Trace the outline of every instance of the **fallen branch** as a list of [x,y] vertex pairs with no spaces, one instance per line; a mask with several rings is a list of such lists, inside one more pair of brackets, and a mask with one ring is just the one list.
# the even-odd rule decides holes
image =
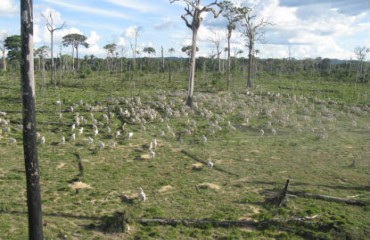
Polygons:
[[316,194],[309,193],[298,191],[288,191],[289,194],[301,197],[309,198],[318,199],[336,202],[344,203],[352,205],[361,206],[366,206],[370,205],[370,202],[368,201],[355,200],[351,199],[335,197],[331,196]]
[[165,219],[160,218],[156,219],[135,219],[133,220],[141,224],[149,224],[153,223],[163,225],[168,225],[175,226],[180,224],[183,225],[193,225],[197,226],[206,225],[210,225],[214,227],[253,227],[253,228],[258,226],[258,222],[248,220],[234,221],[221,221],[205,220],[183,219]]

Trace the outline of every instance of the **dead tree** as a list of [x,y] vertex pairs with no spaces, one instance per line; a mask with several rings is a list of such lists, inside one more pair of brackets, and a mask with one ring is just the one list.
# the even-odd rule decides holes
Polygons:
[[55,84],[53,85],[56,86],[55,73],[55,66],[53,54],[53,50],[54,40],[53,41],[54,32],[63,29],[65,26],[65,22],[59,26],[54,26],[54,22],[53,17],[51,12],[50,11],[49,16],[44,16],[46,15],[41,14],[45,20],[46,22],[46,26],[48,30],[50,32],[51,40],[50,45],[51,69],[51,82]]
[[21,50],[21,82],[23,111],[23,141],[27,190],[28,219],[29,225],[29,239],[42,240],[43,236],[41,201],[39,179],[39,169],[37,153],[36,136],[36,122],[35,99],[35,85],[34,74],[33,51],[33,7],[32,0],[21,0],[21,10],[20,14],[21,18],[21,39],[22,43]]
[[[215,11],[211,6],[218,5],[217,0],[205,6],[201,6],[201,0],[170,0],[170,4],[177,1],[181,1],[186,3],[185,12],[187,12],[180,17],[185,21],[186,26],[192,30],[192,43],[191,60],[189,68],[188,94],[186,104],[190,107],[192,107],[193,103],[194,84],[195,72],[196,56],[197,42],[197,38],[198,30],[203,19],[201,14],[205,12],[212,12],[216,19],[220,13]],[[191,19],[191,23],[187,18],[189,15]]]
[[210,41],[214,44],[216,52],[215,54],[217,57],[218,69],[218,73],[222,74],[221,67],[221,60],[220,56],[222,52],[221,47],[221,38],[217,32],[213,32],[213,34],[214,36],[210,38]]
[[233,4],[232,2],[228,1],[224,1],[219,4],[219,5],[222,11],[223,11],[222,16],[226,18],[227,20],[227,62],[228,60],[227,67],[227,84],[228,90],[230,93],[231,83],[231,60],[230,53],[231,49],[230,42],[232,34],[232,31],[236,29],[236,24],[240,19],[240,15],[237,14],[237,9]]
[[358,61],[358,65],[356,77],[356,82],[360,79],[362,83],[364,80],[364,65],[363,63],[366,57],[367,53],[369,53],[370,52],[370,48],[364,47],[366,46],[360,47],[359,46],[354,49],[354,53]]
[[247,41],[246,45],[248,49],[248,65],[247,84],[247,88],[252,88],[252,78],[254,66],[255,44],[256,41],[263,41],[264,33],[263,28],[267,26],[272,24],[264,19],[256,20],[256,15],[252,15],[252,9],[245,7],[238,8],[239,17],[241,20],[241,24],[242,28],[241,31],[242,35],[246,37]]

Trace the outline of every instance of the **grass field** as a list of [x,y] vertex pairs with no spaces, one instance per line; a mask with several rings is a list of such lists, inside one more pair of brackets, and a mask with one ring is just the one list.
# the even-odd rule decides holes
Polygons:
[[[186,94],[186,76],[178,74],[171,83],[166,77],[158,74],[144,74],[135,77],[134,81],[122,80],[111,74],[91,74],[82,78],[77,74],[63,77],[60,88],[49,87],[43,91],[37,83],[38,132],[45,137],[45,144],[39,144],[38,153],[40,166],[44,233],[46,239],[366,239],[370,237],[370,205],[358,206],[325,200],[290,196],[286,205],[279,207],[269,199],[281,192],[287,178],[291,179],[289,190],[349,199],[365,202],[369,200],[370,110],[369,85],[352,86],[348,84],[264,78],[256,81],[256,88],[251,93],[243,89],[243,80],[241,76],[234,77],[232,94],[221,91],[226,84],[204,80],[196,82],[195,106],[192,110],[184,105]],[[1,117],[0,152],[0,239],[27,239],[27,212],[21,124],[21,108],[19,80],[16,74],[0,75],[0,111],[8,113]],[[179,224],[175,226],[138,223],[145,218],[209,220],[208,224],[190,225]],[[210,222],[244,220],[256,223],[250,227],[214,227]],[[125,211],[130,215],[129,230],[123,233],[122,224],[114,213]],[[158,143],[154,157],[150,156],[150,144],[155,138]],[[138,200],[138,190],[141,186],[148,198],[144,201]],[[78,159],[76,155],[80,156],[83,167],[83,175],[79,176]],[[80,123],[73,132],[71,127],[78,116]],[[213,169],[207,166],[207,160],[213,161]],[[93,124],[97,126],[99,132],[95,137]],[[10,143],[9,138],[15,138],[18,142]],[[65,145],[60,141],[63,135],[66,140]],[[81,127],[85,128],[80,136],[78,131]],[[134,133],[131,139],[126,136],[130,132]],[[74,132],[76,140],[70,140]],[[90,136],[92,143],[87,143]]]

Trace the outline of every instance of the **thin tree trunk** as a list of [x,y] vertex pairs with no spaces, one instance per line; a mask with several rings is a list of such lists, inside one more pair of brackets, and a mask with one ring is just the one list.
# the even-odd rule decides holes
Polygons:
[[51,53],[51,82],[55,84],[53,85],[56,86],[55,73],[55,67],[53,53],[53,31],[54,33],[53,29],[50,33],[51,35],[51,47],[50,45]]
[[21,36],[22,40],[21,55],[21,78],[23,110],[23,141],[25,165],[27,188],[28,222],[29,220],[29,239],[42,240],[43,236],[41,201],[39,179],[39,170],[37,154],[36,135],[36,124],[35,101],[35,89],[33,57],[33,7],[32,0],[21,0]]
[[78,45],[76,48],[76,56],[77,60],[76,58],[77,62],[77,71],[79,71],[80,67],[79,57],[78,50]]
[[193,30],[192,43],[191,61],[189,69],[189,74],[188,91],[188,95],[186,104],[190,107],[194,106],[193,105],[193,101],[194,85],[195,73],[196,55],[197,34],[197,30]]
[[74,69],[74,48],[72,44],[72,69],[74,72],[75,67]]
[[253,58],[252,54],[253,48],[253,40],[250,39],[249,46],[248,62],[248,66],[247,83],[247,88],[252,88],[252,65],[253,61],[252,57]]
[[231,52],[230,45],[231,31],[228,31],[228,36],[227,38],[228,42],[228,46],[227,57],[228,61],[227,66],[227,84],[228,92],[232,91],[231,90],[231,75],[230,77],[231,71],[231,65],[230,50]]
[[161,72],[164,73],[165,72],[165,68],[164,57],[163,46],[161,46]]

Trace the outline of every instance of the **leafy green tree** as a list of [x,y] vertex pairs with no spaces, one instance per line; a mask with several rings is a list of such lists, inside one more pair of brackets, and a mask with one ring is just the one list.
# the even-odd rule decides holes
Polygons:
[[110,44],[106,44],[103,48],[107,51],[107,56],[109,57],[113,57],[117,49],[117,45],[114,43]]
[[[193,55],[192,54],[192,46],[190,45],[186,46],[183,46],[181,49],[181,51],[185,53],[189,56]],[[197,53],[199,50],[199,49],[197,46],[196,49]]]
[[4,45],[5,47],[8,51],[8,57],[10,61],[17,60],[15,61],[19,61],[21,57],[21,36],[19,35],[14,35],[7,37],[4,42]]
[[151,55],[155,55],[156,53],[155,49],[152,47],[146,47],[143,49],[143,53],[144,52],[148,54],[148,60],[147,67],[149,70],[149,66],[150,60]]
[[[90,45],[86,42],[87,38],[86,36],[79,34],[69,34],[65,36],[64,36],[62,40],[62,43],[64,47],[72,46],[72,60],[74,56],[74,49],[76,49],[77,66],[77,70],[79,70],[79,59],[78,50],[80,45],[84,46],[86,48],[90,47],[88,46]],[[74,68],[74,60],[72,63],[72,68]]]
[[115,54],[117,50],[117,45],[114,43],[110,43],[112,44],[107,44],[103,47],[106,51],[107,53],[107,66],[109,71],[113,71],[113,62],[114,58],[113,60]]
[[41,68],[44,72],[45,68],[45,58],[48,54],[49,50],[49,47],[44,45],[40,47],[35,50],[34,51],[34,56],[35,54],[38,58],[38,69],[41,70]]
[[143,52],[147,53],[149,58],[150,58],[153,53],[154,56],[156,52],[154,48],[152,47],[145,47],[143,50]]

